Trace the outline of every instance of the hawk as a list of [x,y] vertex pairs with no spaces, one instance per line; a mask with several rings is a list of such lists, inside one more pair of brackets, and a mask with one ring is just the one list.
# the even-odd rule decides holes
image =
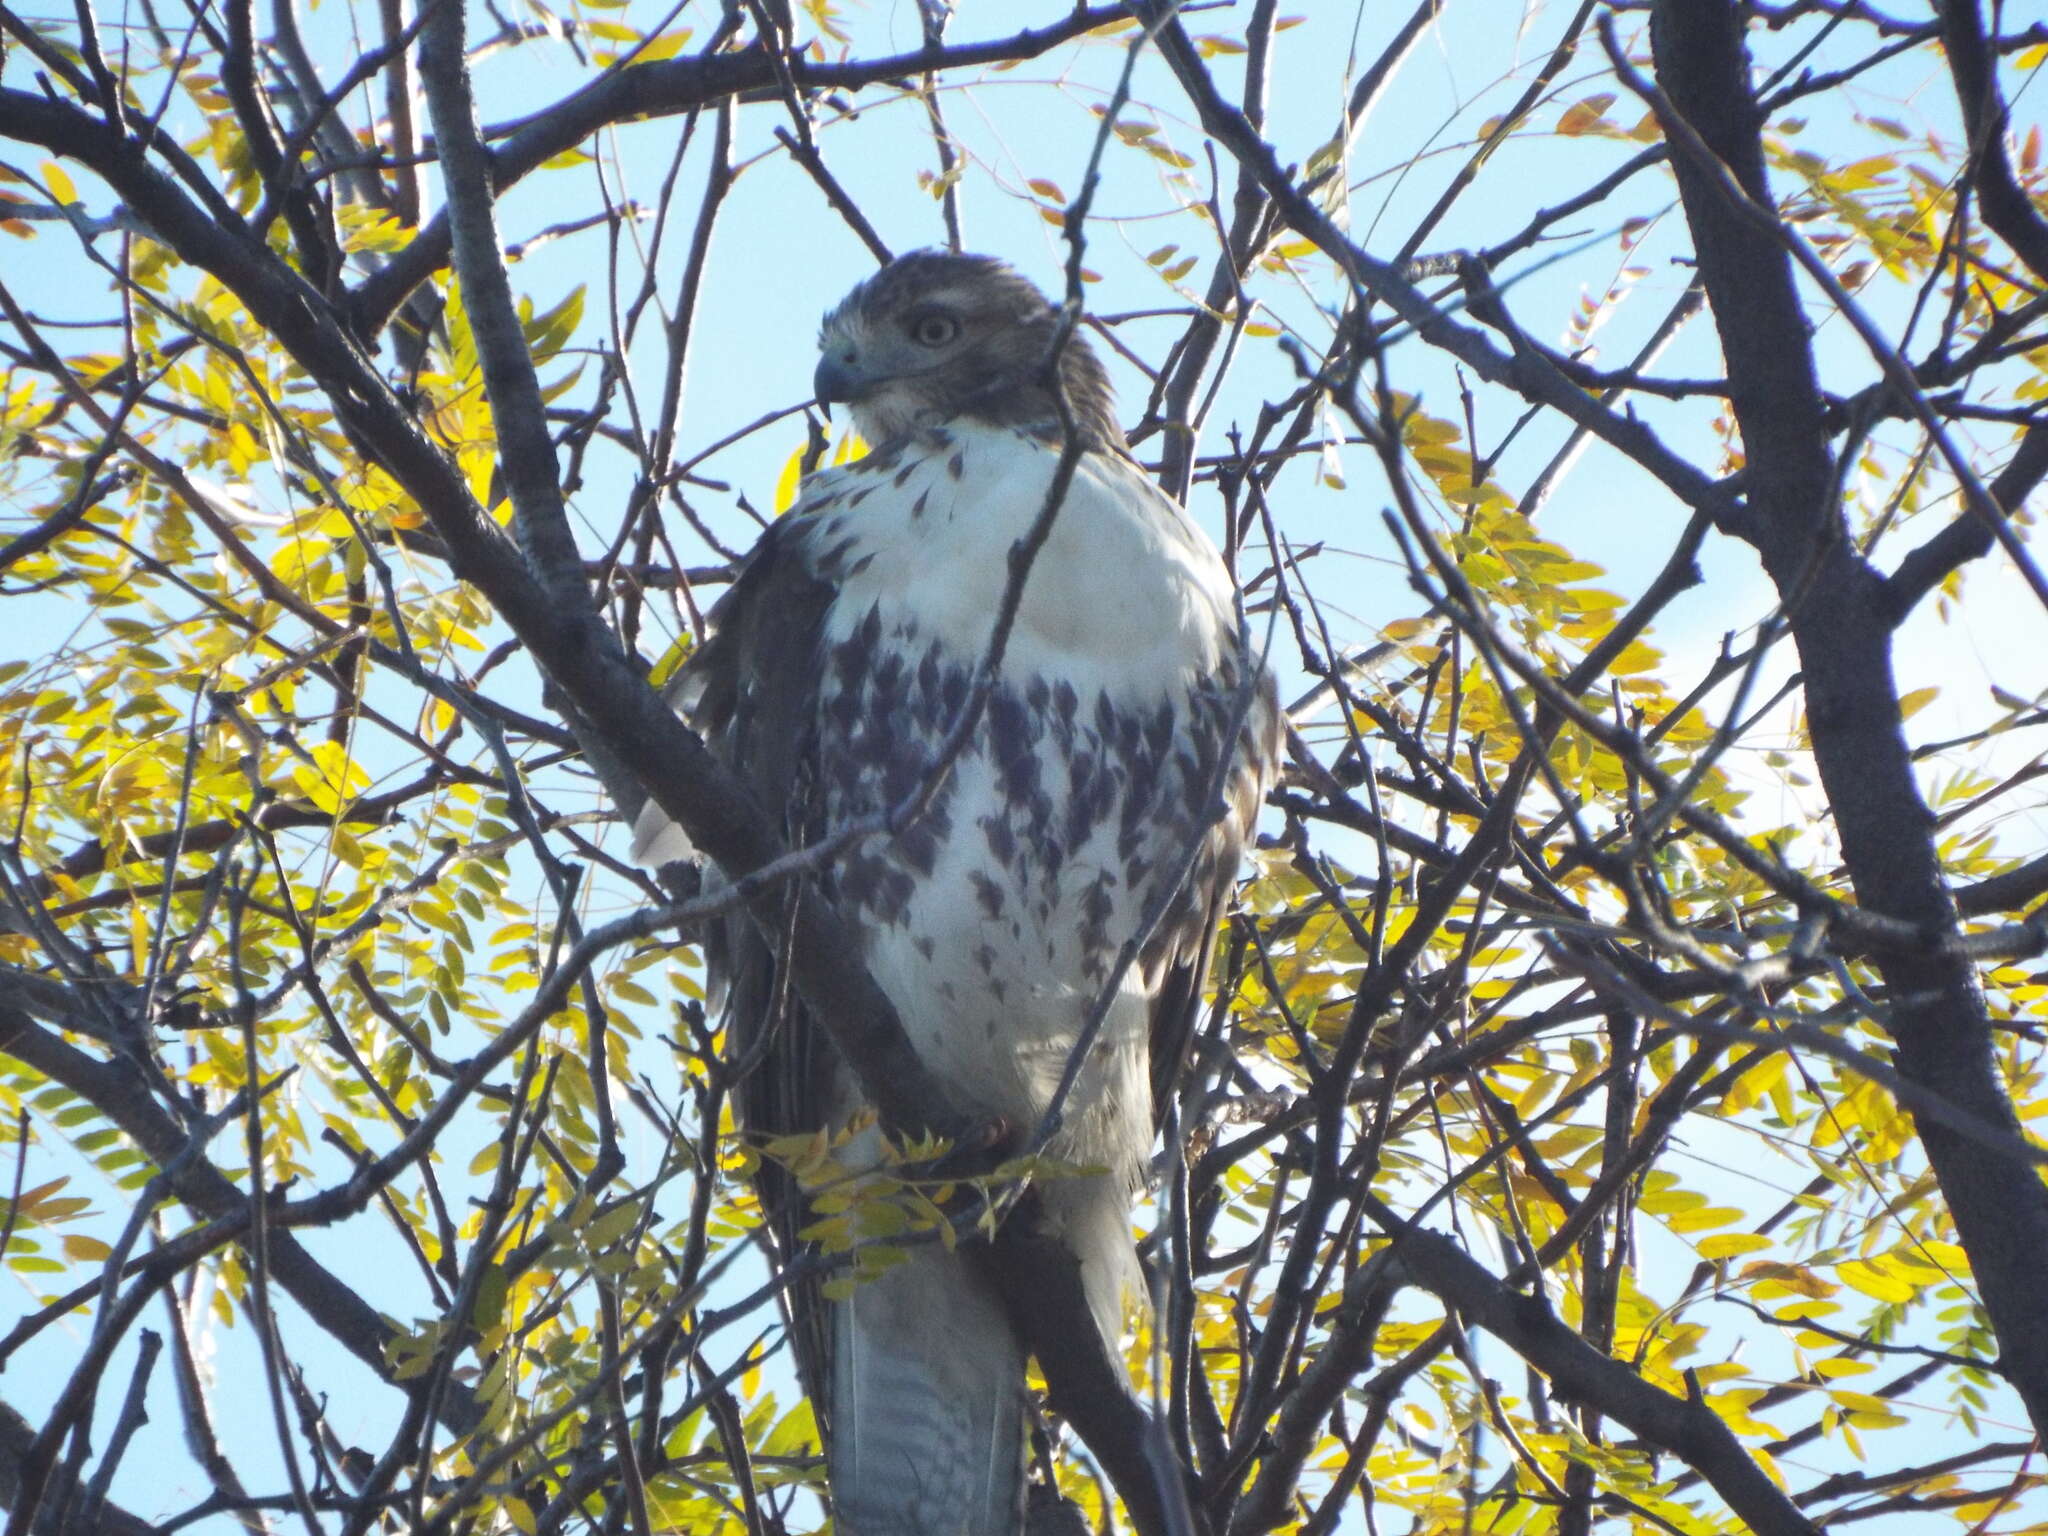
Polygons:
[[[1089,1013],[1134,937],[1142,946],[1119,982],[1046,1153],[1092,1171],[1042,1181],[1037,1233],[1071,1253],[1087,1302],[1071,1326],[1097,1331],[1112,1360],[1141,1280],[1129,1222],[1162,1103],[1181,1064],[1220,915],[1278,749],[1272,680],[1241,644],[1230,581],[1214,545],[1128,456],[1101,362],[1031,282],[995,258],[925,250],[898,258],[853,290],[823,321],[815,385],[820,404],[846,403],[871,452],[816,475],[748,557],[674,688],[678,706],[783,828],[792,846],[811,844],[845,822],[902,806],[930,782],[941,744],[963,715],[1010,575],[1009,553],[1046,507],[1067,423],[1083,451],[1026,583],[1008,647],[972,733],[906,829],[854,844],[815,877],[861,935],[866,961],[923,1060],[966,1106],[1025,1139],[1046,1111]],[[839,1301],[799,1286],[789,1304],[795,1355],[823,1431],[836,1528],[847,1536],[1012,1536],[1024,1505],[1026,1350],[999,1294],[963,1253],[932,1242]],[[778,979],[774,945],[740,917],[706,946],[742,1077],[735,1110],[750,1137],[843,1127],[862,1107],[854,1076]],[[807,1217],[793,1180],[769,1166],[758,1181],[772,1234],[787,1258]],[[642,820],[639,856],[659,865],[684,851],[670,829]]]

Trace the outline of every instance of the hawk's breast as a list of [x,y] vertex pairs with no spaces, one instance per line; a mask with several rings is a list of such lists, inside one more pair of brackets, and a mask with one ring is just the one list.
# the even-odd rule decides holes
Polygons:
[[[978,727],[922,818],[897,839],[874,838],[844,857],[827,882],[868,936],[869,962],[924,1057],[994,1112],[1019,1120],[1040,1112],[1094,997],[1165,885],[1178,882],[1218,814],[1216,769],[1238,715],[1242,680],[1228,579],[1215,550],[1179,509],[1122,459],[1085,454],[1031,572],[1003,665]],[[918,788],[967,699],[1009,576],[1009,553],[1043,509],[1057,451],[1007,429],[955,427],[822,478],[805,495],[814,570],[837,587],[824,627],[812,792],[824,827],[901,804]],[[1076,1097],[1074,1155],[1125,1165],[1142,1156],[1151,1131],[1144,1051],[1146,974],[1134,966],[1105,1026],[1106,1067]]]

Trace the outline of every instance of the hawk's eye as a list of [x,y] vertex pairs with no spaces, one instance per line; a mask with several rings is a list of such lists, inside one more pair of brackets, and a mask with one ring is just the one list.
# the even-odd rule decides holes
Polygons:
[[959,322],[951,316],[937,312],[928,312],[915,318],[911,324],[911,337],[917,344],[930,348],[940,347],[950,342],[959,334],[960,328]]

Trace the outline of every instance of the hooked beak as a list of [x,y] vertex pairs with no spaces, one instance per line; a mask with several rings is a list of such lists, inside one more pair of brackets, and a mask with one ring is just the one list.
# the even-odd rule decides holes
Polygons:
[[828,352],[821,357],[814,374],[815,399],[828,416],[831,403],[852,403],[865,380],[851,354]]

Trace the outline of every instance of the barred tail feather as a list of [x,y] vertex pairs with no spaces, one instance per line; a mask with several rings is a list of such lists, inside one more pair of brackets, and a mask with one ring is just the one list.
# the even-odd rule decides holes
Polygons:
[[1015,1536],[1021,1526],[1024,1484],[1025,1357],[998,1300],[956,1254],[933,1246],[913,1251],[907,1262],[834,1303],[830,1471],[836,1530],[843,1536]]

